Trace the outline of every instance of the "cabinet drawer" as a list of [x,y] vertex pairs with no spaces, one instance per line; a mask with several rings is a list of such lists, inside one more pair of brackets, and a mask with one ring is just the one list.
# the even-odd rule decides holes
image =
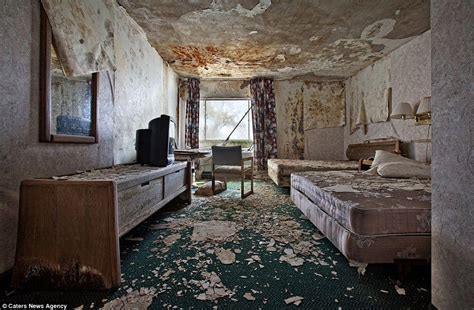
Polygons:
[[182,169],[167,175],[164,178],[164,196],[167,197],[175,193],[175,192],[186,184],[186,172],[185,174],[186,169]]
[[156,205],[163,200],[163,178],[162,177],[122,190],[118,192],[119,228],[120,236],[126,232],[160,208],[161,207]]

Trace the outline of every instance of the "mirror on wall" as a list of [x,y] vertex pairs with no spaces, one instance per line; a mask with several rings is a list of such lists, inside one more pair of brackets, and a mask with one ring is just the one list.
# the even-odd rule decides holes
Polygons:
[[97,120],[98,72],[82,76],[66,77],[64,74],[59,60],[55,48],[50,25],[46,14],[42,8],[41,18],[40,89],[40,141],[45,142],[78,143],[98,143]]

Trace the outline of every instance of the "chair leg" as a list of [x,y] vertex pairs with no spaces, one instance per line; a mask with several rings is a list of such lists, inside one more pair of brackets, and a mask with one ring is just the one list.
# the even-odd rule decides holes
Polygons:
[[214,164],[212,167],[212,178],[211,185],[212,183],[211,189],[212,187],[212,193],[214,196],[215,192],[215,177],[214,168]]
[[252,172],[250,180],[250,184],[251,188],[250,191],[249,191],[245,193],[244,190],[245,173],[242,174],[241,183],[241,198],[243,199],[247,197],[252,194],[253,194],[253,172]]
[[241,199],[245,198],[244,193],[244,188],[245,174],[242,168],[241,173]]
[[254,191],[254,182],[253,184],[254,178],[254,168],[253,161],[252,159],[251,166],[251,193],[255,192]]

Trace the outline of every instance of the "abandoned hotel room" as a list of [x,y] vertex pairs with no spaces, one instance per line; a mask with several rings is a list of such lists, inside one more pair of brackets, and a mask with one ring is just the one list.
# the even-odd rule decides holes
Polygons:
[[474,309],[474,117],[473,102],[474,0],[0,0],[0,173],[0,309]]

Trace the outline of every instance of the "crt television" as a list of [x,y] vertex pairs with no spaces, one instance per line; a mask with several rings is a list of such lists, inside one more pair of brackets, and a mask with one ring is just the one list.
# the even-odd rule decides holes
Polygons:
[[149,122],[148,129],[139,129],[136,133],[136,143],[135,147],[137,152],[137,163],[144,165],[145,164],[155,166],[164,167],[173,163],[174,161],[174,151],[176,126],[173,120],[167,115],[164,114],[159,117],[154,119]]

